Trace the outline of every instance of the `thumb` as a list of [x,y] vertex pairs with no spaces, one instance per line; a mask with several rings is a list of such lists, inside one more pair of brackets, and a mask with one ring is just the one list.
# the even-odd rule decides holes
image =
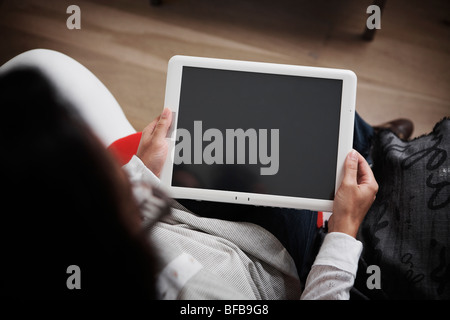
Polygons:
[[344,166],[344,176],[343,181],[347,184],[357,184],[358,162],[358,152],[354,150],[352,150],[347,156]]
[[153,132],[153,137],[156,139],[163,139],[166,137],[167,133],[168,132],[171,125],[172,119],[172,115],[171,111],[167,108],[165,108],[160,116],[158,121],[155,126],[155,128]]

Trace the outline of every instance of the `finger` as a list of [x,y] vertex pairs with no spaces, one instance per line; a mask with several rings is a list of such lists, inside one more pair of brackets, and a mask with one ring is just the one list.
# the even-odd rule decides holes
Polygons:
[[356,150],[352,150],[347,156],[344,166],[344,173],[343,182],[349,185],[356,184],[357,184],[358,167],[359,157],[358,159],[359,154]]
[[151,134],[153,133],[156,126],[160,118],[160,116],[159,116],[153,120],[147,127],[149,133]]
[[363,188],[368,192],[373,194],[373,200],[375,200],[377,192],[379,187],[372,170],[366,160],[361,156],[359,159],[358,178],[358,187]]
[[364,157],[359,154],[358,159],[358,176],[357,183],[360,184],[370,184],[374,182],[375,180],[372,170],[367,162],[364,158]]
[[169,109],[165,108],[162,113],[154,129],[153,134],[153,138],[156,139],[164,139],[167,135],[167,133],[171,125],[172,119],[172,113]]

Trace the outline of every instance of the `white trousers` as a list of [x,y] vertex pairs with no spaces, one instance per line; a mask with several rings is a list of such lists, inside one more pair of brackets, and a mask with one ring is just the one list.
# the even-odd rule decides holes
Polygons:
[[109,90],[104,85],[95,75],[77,61],[61,53],[52,50],[40,49],[35,49],[23,53],[10,60],[0,67],[0,73],[19,67],[33,67],[39,69],[49,80],[62,98],[70,102],[78,111],[93,131],[107,147],[113,142],[121,138],[136,132],[127,119],[120,106]]

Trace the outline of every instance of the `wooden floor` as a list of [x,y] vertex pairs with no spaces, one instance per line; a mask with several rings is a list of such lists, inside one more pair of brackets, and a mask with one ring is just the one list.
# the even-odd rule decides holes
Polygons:
[[[388,0],[381,21],[381,27],[372,43],[360,40],[367,18],[366,9],[373,0],[314,0],[165,0],[163,5],[156,8],[150,6],[148,0],[78,0],[74,1],[56,0],[0,0],[0,65],[23,51],[35,48],[49,48],[68,54],[86,66],[103,81],[120,103],[133,126],[139,131],[163,109],[166,69],[170,56],[180,54],[352,69],[358,76],[357,110],[370,124],[377,124],[398,117],[410,117],[416,125],[415,136],[429,132],[437,121],[450,113],[450,0]],[[81,8],[81,30],[69,30],[66,26],[66,8],[75,3]]]

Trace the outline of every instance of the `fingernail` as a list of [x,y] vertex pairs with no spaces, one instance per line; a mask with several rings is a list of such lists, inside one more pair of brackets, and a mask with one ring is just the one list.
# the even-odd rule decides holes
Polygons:
[[161,118],[165,118],[164,119],[168,117],[170,112],[171,111],[167,108],[165,108],[162,113],[161,116]]
[[350,154],[350,159],[356,161],[358,159],[358,155],[356,151],[354,150],[352,150]]

